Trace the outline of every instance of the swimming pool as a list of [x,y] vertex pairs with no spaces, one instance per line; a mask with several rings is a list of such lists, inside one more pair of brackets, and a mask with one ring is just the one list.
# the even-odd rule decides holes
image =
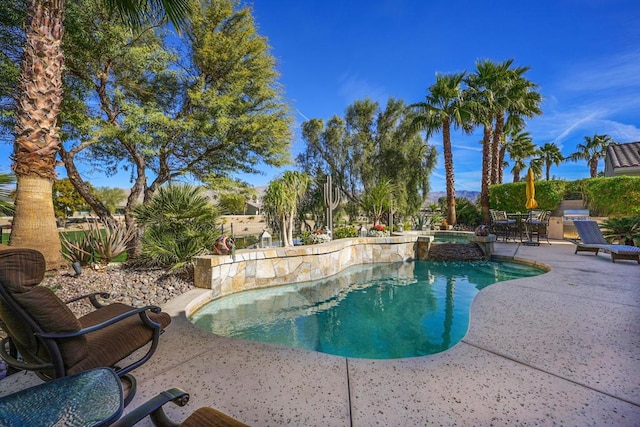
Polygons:
[[412,357],[438,353],[452,347],[462,339],[468,328],[470,306],[474,296],[483,288],[497,282],[540,274],[545,271],[534,267],[510,262],[445,262],[414,261],[410,262],[360,265],[351,267],[332,277],[322,280],[243,292],[212,301],[193,314],[190,319],[196,326],[219,335],[273,343],[347,357],[386,359]]

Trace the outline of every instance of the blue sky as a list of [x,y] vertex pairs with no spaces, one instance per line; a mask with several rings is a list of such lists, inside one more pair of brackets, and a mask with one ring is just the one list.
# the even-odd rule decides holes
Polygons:
[[[532,67],[525,76],[541,87],[543,115],[529,120],[527,129],[537,145],[555,141],[565,155],[571,154],[587,135],[608,134],[617,142],[640,141],[640,4],[635,0],[549,0],[527,1],[499,0],[486,1],[462,0],[435,1],[425,0],[326,0],[320,1],[256,0],[251,3],[259,33],[268,38],[295,122],[295,136],[292,142],[292,158],[305,147],[299,133],[300,124],[308,118],[328,119],[334,115],[344,116],[345,108],[356,100],[368,97],[384,105],[390,96],[411,103],[422,101],[438,73],[473,71],[477,60],[488,59],[499,62],[514,57],[515,65]],[[456,189],[480,191],[481,129],[470,135],[452,132]],[[551,169],[551,176],[569,180],[587,177],[589,172],[586,162],[570,163]],[[439,148],[440,158],[431,180],[432,190],[445,190],[440,134],[436,134],[429,142]],[[127,174],[109,178],[85,172],[85,176],[96,186],[130,187]],[[285,169],[264,168],[264,175],[240,177],[255,185],[265,185]],[[11,143],[0,147],[0,170],[9,171]],[[507,168],[504,182],[512,180]]]

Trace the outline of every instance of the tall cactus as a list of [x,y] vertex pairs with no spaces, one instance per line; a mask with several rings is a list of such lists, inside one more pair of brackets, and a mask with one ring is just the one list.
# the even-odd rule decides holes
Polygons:
[[325,215],[326,225],[333,239],[333,216],[332,212],[338,205],[340,201],[340,193],[337,187],[334,188],[332,185],[332,176],[328,174],[326,183],[324,185],[323,198],[325,210]]

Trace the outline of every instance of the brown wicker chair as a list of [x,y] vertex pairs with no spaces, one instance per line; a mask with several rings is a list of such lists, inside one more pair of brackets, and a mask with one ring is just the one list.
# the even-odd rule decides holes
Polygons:
[[[76,298],[69,302],[87,298],[95,308],[93,312],[79,318],[74,315],[64,302],[59,299],[51,289],[38,285],[44,277],[45,263],[43,255],[36,250],[11,248],[7,250],[0,250],[0,326],[7,335],[0,343],[0,357],[14,370],[32,370],[44,381],[82,372],[98,367],[114,367],[117,374],[121,377],[147,361],[156,350],[161,332],[168,326],[171,320],[169,315],[161,312],[159,307],[151,306],[137,308],[119,303],[101,305],[96,297],[109,298],[108,294],[98,293]],[[137,350],[148,345],[149,349],[142,357],[123,367],[115,367],[118,363]]]

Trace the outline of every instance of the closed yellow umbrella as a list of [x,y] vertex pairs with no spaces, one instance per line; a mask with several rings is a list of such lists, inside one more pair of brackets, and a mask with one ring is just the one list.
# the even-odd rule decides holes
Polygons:
[[530,210],[538,207],[538,203],[535,199],[535,188],[534,175],[533,171],[530,167],[527,174],[526,187],[526,195],[527,199],[526,204],[526,209]]

